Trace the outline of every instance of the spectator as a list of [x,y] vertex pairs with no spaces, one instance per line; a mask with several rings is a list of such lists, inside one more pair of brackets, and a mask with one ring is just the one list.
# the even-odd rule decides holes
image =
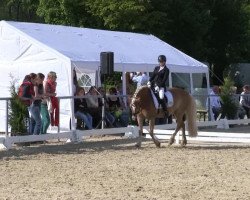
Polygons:
[[[27,106],[27,117],[29,117],[29,115],[34,96],[35,96],[34,87],[35,82],[36,78],[37,75],[33,73],[30,74],[25,76],[25,77],[20,87],[19,88],[18,95],[23,103]],[[31,128],[31,118],[29,121],[29,126],[28,124],[29,131],[28,129],[29,134],[32,134],[33,132]]]
[[[116,126],[126,126],[128,125],[129,117],[127,112],[124,112],[122,105],[120,101],[119,97],[109,97],[107,100],[108,105],[110,113],[115,117],[116,121]],[[109,89],[110,96],[111,95],[117,95],[117,91],[116,88],[113,87]]]
[[98,126],[98,125],[102,118],[102,114],[101,110],[102,104],[101,99],[95,96],[99,95],[99,94],[95,86],[91,86],[87,94],[85,95],[89,98],[86,99],[89,112],[93,118],[93,124],[95,127]]
[[105,89],[101,87],[99,87],[98,90],[99,94],[103,96],[104,97],[105,109],[105,118],[106,126],[113,127],[115,126],[114,121],[115,123],[115,119],[113,115],[106,109],[107,105],[107,101],[106,96]]
[[213,114],[213,116],[214,120],[218,120],[217,119],[220,114],[222,114],[222,110],[221,103],[219,95],[219,88],[216,84],[215,87],[214,85],[210,94],[211,95],[210,98],[210,106],[212,110]]
[[56,83],[57,76],[55,72],[52,71],[48,73],[47,77],[47,81],[45,83],[45,93],[50,97],[51,107],[49,104],[48,108],[50,113],[51,126],[58,126],[59,124],[59,105],[58,98],[56,96],[56,91],[57,81]]
[[[93,124],[93,119],[91,115],[88,112],[87,103],[85,98],[80,98],[82,99],[75,99],[74,103],[75,113],[75,117],[81,119],[85,124],[86,128],[90,130],[93,129],[92,122]],[[76,96],[79,97],[83,97],[85,95],[85,91],[84,88],[80,87],[78,87],[76,92]],[[79,128],[78,126],[77,128]]]
[[232,98],[232,102],[237,106],[237,112],[234,118],[235,119],[239,119],[237,118],[243,119],[245,114],[245,110],[244,109],[240,104],[239,99],[237,94],[236,96],[237,91],[237,87],[232,87],[231,89],[232,93],[232,97],[230,98]]
[[42,73],[38,73],[35,80],[36,80],[34,84],[34,93],[33,102],[31,106],[30,106],[31,124],[30,131],[31,129],[31,134],[37,135],[41,133],[41,129],[42,123],[40,112],[41,114],[41,103],[43,96],[43,86],[44,76]]
[[243,88],[243,92],[240,94],[242,95],[240,99],[240,103],[246,112],[247,118],[250,118],[250,86],[248,85],[244,85]]
[[45,92],[45,88],[46,82],[44,82],[43,87],[43,92],[44,96],[41,102],[41,117],[42,121],[41,134],[46,134],[49,126],[50,124],[50,115],[48,109],[48,101],[50,101],[50,95],[52,94]]
[[138,88],[144,85],[147,85],[148,80],[149,82],[149,77],[143,72],[136,72],[136,74],[135,76],[132,72],[131,74],[131,78],[133,82],[137,83],[137,88]]

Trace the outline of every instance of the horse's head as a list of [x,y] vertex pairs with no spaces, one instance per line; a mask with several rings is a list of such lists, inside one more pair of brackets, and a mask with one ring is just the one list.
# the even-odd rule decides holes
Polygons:
[[146,86],[141,86],[143,87],[137,88],[137,90],[135,92],[131,101],[130,107],[132,112],[133,117],[134,116],[141,112],[143,105],[143,104],[142,100],[145,99],[143,100],[147,99],[148,94],[149,90],[150,89]]
[[132,112],[132,116],[133,114],[134,116],[141,112],[141,105],[140,98],[133,97],[131,102],[130,107]]

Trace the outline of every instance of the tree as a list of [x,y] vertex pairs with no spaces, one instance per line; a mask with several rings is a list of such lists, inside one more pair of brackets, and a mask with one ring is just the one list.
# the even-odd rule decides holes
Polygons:
[[37,10],[37,14],[41,17],[43,17],[46,23],[66,25],[84,27],[93,27],[91,28],[97,27],[101,29],[102,25],[91,12],[90,13],[86,4],[87,1],[83,0],[56,0],[58,1],[50,0],[40,0],[39,5]]
[[6,20],[25,21],[35,22],[38,21],[43,21],[36,15],[36,11],[39,2],[36,0],[3,0],[2,3],[2,14],[1,18]]
[[[223,79],[223,73],[224,69],[228,67],[230,63],[235,63],[240,62],[244,60],[246,61],[246,54],[250,55],[249,54],[250,49],[247,47],[247,43],[249,43],[249,35],[247,32],[249,29],[249,14],[245,11],[245,7],[248,3],[244,0],[210,0],[207,5],[210,10],[211,17],[213,18],[213,24],[209,31],[209,35],[205,38],[206,40],[206,45],[208,49],[207,55],[207,59],[209,63],[213,65],[212,71],[216,76],[212,76],[214,84],[220,84]],[[219,78],[217,80],[217,75]],[[248,59],[249,62],[249,56]]]

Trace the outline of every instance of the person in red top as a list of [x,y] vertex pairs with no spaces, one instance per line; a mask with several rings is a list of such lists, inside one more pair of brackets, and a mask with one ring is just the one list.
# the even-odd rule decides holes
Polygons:
[[[35,97],[34,85],[36,81],[37,75],[33,73],[28,74],[30,75],[26,75],[22,83],[19,88],[18,93],[18,95],[22,102],[27,106],[27,118],[29,118],[29,114],[28,113],[31,113],[33,101],[34,101]],[[28,130],[29,134],[33,134],[32,125],[34,120],[31,114],[29,121]]]
[[48,73],[47,77],[47,81],[45,83],[45,91],[46,95],[50,97],[51,103],[51,107],[49,108],[50,116],[51,126],[58,126],[59,124],[59,105],[58,98],[56,96],[56,91],[57,81],[56,83],[57,76],[55,72],[52,71]]

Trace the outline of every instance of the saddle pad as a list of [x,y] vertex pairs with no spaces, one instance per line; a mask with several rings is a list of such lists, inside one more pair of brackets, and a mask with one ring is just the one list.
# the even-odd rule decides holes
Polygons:
[[167,108],[168,107],[172,107],[174,103],[173,96],[171,92],[170,91],[166,91],[165,94],[165,95],[168,100]]
[[[171,92],[167,91],[166,93],[165,91],[165,95],[168,100],[167,108],[168,107],[172,107],[174,103],[173,98],[173,96]],[[160,108],[159,107],[159,103],[153,91],[151,90],[150,89],[151,93],[151,96],[152,94],[154,104],[156,109]]]

